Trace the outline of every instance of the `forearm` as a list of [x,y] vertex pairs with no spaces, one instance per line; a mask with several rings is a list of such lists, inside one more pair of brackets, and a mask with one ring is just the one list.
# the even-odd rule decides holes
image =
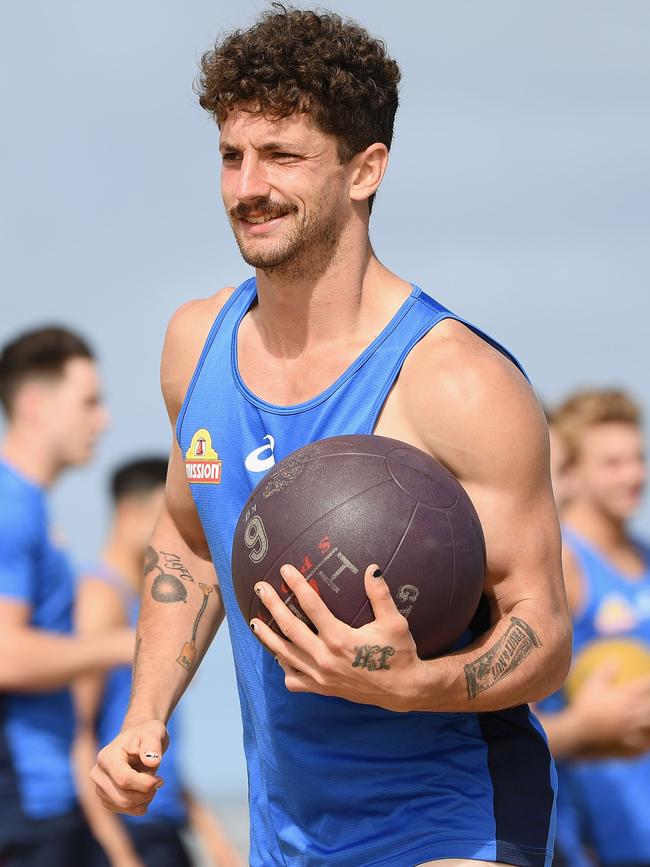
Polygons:
[[223,618],[223,607],[212,563],[194,554],[178,537],[166,538],[164,532],[155,534],[147,556],[141,611],[138,626],[131,701],[124,723],[124,728],[151,718],[166,722],[192,678],[211,642]]
[[477,712],[494,711],[520,704],[539,700],[559,688],[563,682],[570,664],[571,646],[570,627],[563,617],[556,617],[542,606],[527,600],[516,605],[475,642],[461,651],[426,662],[424,684],[412,709],[446,712]]
[[93,835],[103,848],[111,863],[117,865],[126,863],[127,859],[136,860],[137,853],[124,826],[118,816],[105,809],[97,796],[91,783],[90,776],[97,754],[97,741],[91,728],[82,728],[76,735],[73,750],[75,777],[80,804]]
[[123,664],[126,660],[125,643],[129,639],[124,629],[103,636],[83,637],[63,635],[27,626],[4,631],[0,636],[0,691],[37,692],[58,689],[67,685],[77,676]]

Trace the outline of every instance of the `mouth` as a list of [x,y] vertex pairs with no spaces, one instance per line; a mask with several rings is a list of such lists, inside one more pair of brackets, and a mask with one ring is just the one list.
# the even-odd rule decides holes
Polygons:
[[245,232],[250,235],[260,235],[269,233],[283,222],[290,215],[284,214],[279,216],[270,216],[266,215],[256,216],[248,216],[239,218],[238,222]]

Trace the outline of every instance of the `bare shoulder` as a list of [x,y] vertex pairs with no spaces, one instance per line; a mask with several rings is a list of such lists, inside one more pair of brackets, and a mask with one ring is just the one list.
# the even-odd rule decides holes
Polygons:
[[444,320],[429,332],[410,354],[400,376],[401,405],[404,412],[428,448],[460,478],[472,479],[478,482],[487,477],[493,479],[502,470],[512,476],[518,471],[530,474],[531,462],[543,473],[548,465],[548,436],[546,423],[539,403],[528,381],[511,360],[464,325],[454,320]]
[[165,337],[161,363],[161,382],[163,394],[170,416],[173,420],[178,414],[188,386],[215,318],[235,290],[235,287],[227,287],[206,298],[188,301],[175,311],[170,320]]

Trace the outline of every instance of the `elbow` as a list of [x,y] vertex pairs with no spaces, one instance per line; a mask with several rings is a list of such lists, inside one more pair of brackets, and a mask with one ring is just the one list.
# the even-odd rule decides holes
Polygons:
[[570,669],[572,661],[573,632],[571,620],[568,614],[546,640],[546,659],[543,670],[544,674],[539,690],[533,701],[539,701],[556,692],[562,688]]

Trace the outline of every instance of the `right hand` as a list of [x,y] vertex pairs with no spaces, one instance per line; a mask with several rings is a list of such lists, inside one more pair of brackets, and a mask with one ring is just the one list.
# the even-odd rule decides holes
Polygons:
[[615,662],[603,664],[587,679],[571,703],[570,708],[584,738],[584,750],[580,753],[586,757],[600,758],[637,756],[650,750],[650,675],[643,675],[621,684],[613,683],[618,669]]
[[91,774],[97,794],[105,808],[111,811],[133,815],[144,815],[157,790],[164,784],[156,772],[169,742],[166,726],[160,720],[150,720],[125,729],[109,744],[101,750]]

